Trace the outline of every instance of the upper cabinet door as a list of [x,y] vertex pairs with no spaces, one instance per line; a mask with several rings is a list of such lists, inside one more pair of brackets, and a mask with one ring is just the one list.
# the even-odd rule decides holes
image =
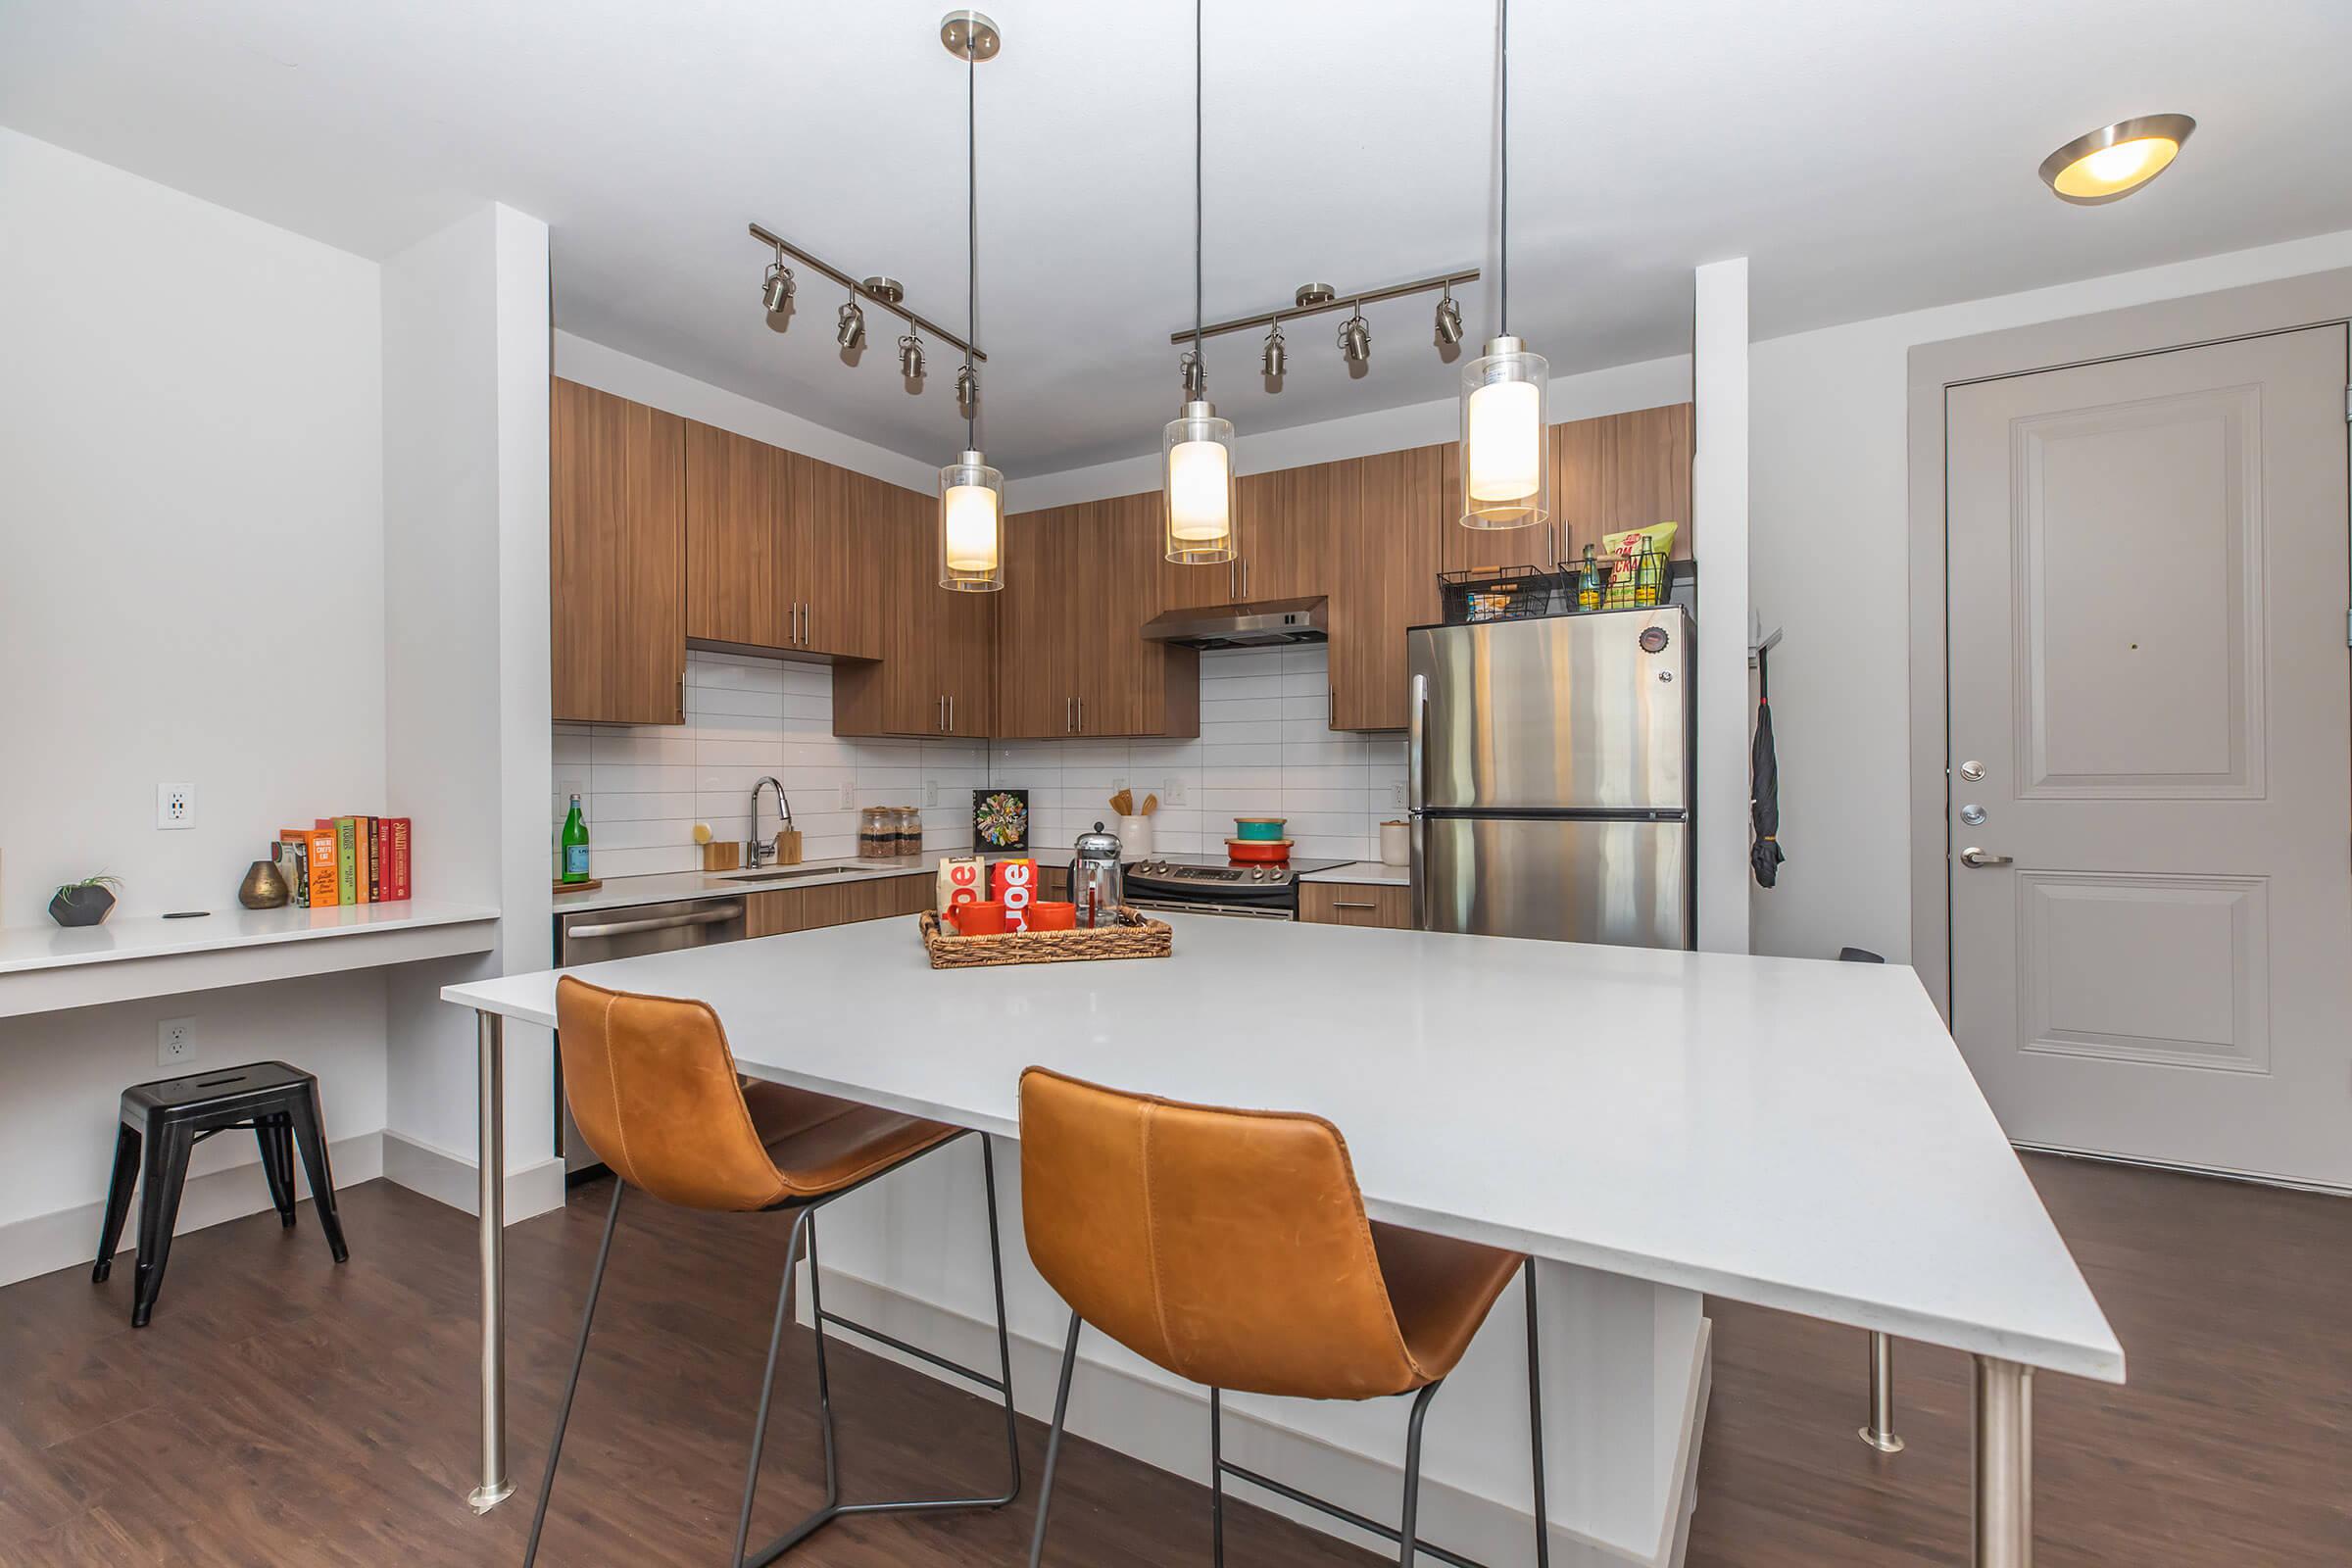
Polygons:
[[1324,464],[1251,476],[1242,480],[1242,602],[1251,603],[1330,595],[1336,590],[1338,574],[1332,549],[1336,532],[1350,522],[1332,502],[1348,464]]
[[695,421],[686,427],[686,635],[691,638],[782,650],[795,647],[796,618],[786,579],[787,520],[792,505],[792,453]]
[[1680,523],[1670,557],[1679,560],[1691,558],[1691,501],[1692,406],[1689,403],[1638,411],[1601,421],[1605,445],[1605,531],[1613,532],[1670,520]]
[[1075,733],[1075,691],[1071,680],[1070,589],[1066,576],[1076,508],[1058,508],[1007,516],[1004,524],[1004,587],[998,594],[999,633],[995,733],[1005,738],[1057,738]]
[[550,536],[553,717],[558,719],[644,723],[682,723],[682,681],[685,652],[684,421],[669,415],[560,378],[552,383]]
[[880,658],[884,643],[885,555],[883,548],[897,514],[897,486],[797,454],[787,454],[793,479],[788,546],[784,566],[785,600],[800,605],[799,647],[810,651],[850,658]]
[[1326,466],[1325,504],[1336,531],[1337,587],[1332,591],[1330,643],[1331,729],[1355,731],[1403,729],[1407,722],[1406,629],[1439,619],[1437,580],[1446,530],[1459,531],[1445,485],[1449,445],[1414,449]]

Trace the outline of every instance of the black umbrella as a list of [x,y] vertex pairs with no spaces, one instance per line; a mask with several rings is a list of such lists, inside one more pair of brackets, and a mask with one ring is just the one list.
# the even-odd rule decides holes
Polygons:
[[1751,750],[1751,812],[1753,835],[1750,859],[1755,880],[1766,889],[1776,885],[1778,867],[1786,858],[1777,840],[1780,822],[1778,766],[1768,690],[1768,651],[1760,649],[1757,654],[1759,704]]

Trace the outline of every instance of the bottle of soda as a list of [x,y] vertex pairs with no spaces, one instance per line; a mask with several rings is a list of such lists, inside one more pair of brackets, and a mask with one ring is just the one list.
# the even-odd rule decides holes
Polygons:
[[575,793],[570,796],[569,808],[561,836],[563,864],[561,880],[565,883],[579,883],[589,880],[590,852],[588,831],[582,812],[580,796]]

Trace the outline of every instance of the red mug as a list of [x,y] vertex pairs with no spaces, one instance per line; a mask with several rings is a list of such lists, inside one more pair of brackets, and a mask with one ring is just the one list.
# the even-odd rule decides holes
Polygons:
[[1006,930],[1005,907],[1001,901],[973,901],[956,905],[949,914],[957,935],[964,936],[1004,934]]
[[1076,906],[1066,902],[1039,901],[1030,906],[1027,916],[1027,929],[1031,931],[1061,931],[1075,929]]

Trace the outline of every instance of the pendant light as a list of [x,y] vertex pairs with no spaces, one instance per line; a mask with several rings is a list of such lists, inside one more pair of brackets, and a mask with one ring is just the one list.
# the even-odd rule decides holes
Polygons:
[[1498,226],[1497,335],[1488,341],[1483,355],[1464,368],[1461,385],[1461,525],[1483,529],[1515,528],[1545,523],[1550,517],[1546,417],[1547,362],[1509,332],[1507,318],[1508,127],[1508,0],[1497,0],[1500,70],[1498,129],[1500,197]]
[[1238,544],[1232,454],[1233,423],[1220,417],[1206,396],[1205,368],[1201,353],[1202,197],[1202,136],[1201,0],[1196,0],[1196,322],[1193,345],[1182,360],[1185,398],[1179,416],[1163,430],[1163,556],[1170,563],[1189,564],[1224,564],[1238,558]]
[[[939,584],[951,591],[985,592],[1003,588],[1003,474],[985,463],[978,436],[978,377],[968,346],[957,381],[958,404],[966,422],[965,451],[940,470]],[[956,11],[942,19],[941,37],[949,51],[966,62],[967,74],[967,339],[977,343],[976,70],[978,62],[995,57],[1001,47],[1001,33],[992,20],[974,11]]]

